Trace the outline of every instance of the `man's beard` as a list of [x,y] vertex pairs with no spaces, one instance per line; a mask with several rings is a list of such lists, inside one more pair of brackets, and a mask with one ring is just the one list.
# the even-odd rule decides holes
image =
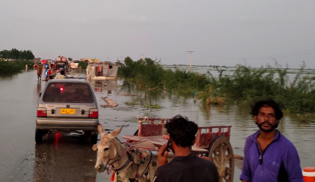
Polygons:
[[[256,122],[255,122],[261,131],[268,133],[271,132],[278,127],[278,123],[274,125],[273,125],[267,121],[264,122],[260,124],[259,124]],[[264,124],[267,123],[271,126],[271,128],[267,130],[262,127],[263,123]]]

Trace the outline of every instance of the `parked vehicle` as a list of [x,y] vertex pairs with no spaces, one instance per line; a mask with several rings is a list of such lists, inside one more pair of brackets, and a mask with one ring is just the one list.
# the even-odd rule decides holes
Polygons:
[[36,126],[35,139],[36,143],[41,143],[44,134],[54,131],[70,132],[79,130],[88,137],[89,137],[92,144],[97,143],[97,124],[99,123],[97,102],[92,88],[86,80],[76,79],[55,79],[49,81],[40,96],[39,102],[37,110]]

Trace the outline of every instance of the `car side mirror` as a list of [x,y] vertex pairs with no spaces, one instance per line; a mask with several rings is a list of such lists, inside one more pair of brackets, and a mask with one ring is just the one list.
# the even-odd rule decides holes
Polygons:
[[42,93],[39,93],[39,97],[40,97]]

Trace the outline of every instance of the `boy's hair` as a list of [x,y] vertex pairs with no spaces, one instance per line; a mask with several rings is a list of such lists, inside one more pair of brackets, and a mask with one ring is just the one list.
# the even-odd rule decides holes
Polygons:
[[176,145],[183,147],[188,147],[193,145],[194,144],[195,136],[198,130],[198,125],[193,122],[188,120],[189,119],[180,115],[175,115],[166,125],[165,123],[165,127],[170,136],[170,138],[174,141]]
[[251,112],[252,116],[257,116],[259,111],[261,107],[269,106],[273,108],[275,112],[275,116],[277,120],[279,120],[283,117],[283,113],[280,107],[276,102],[271,99],[266,99],[268,100],[260,100],[255,103],[252,107],[252,111]]

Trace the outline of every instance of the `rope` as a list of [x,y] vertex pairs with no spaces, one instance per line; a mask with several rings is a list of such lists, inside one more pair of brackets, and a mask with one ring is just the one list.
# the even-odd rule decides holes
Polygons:
[[151,156],[150,154],[150,159],[145,169],[139,177],[135,179],[135,181],[139,181],[137,180],[146,172],[147,172],[149,166],[152,160],[152,153],[150,150]]
[[[157,150],[152,148],[146,147],[138,147],[131,145],[127,148],[121,156],[119,155],[119,151],[120,147],[118,144],[119,148],[119,149],[117,148],[115,140],[117,138],[115,138],[113,142],[115,148],[117,152],[117,159],[115,159],[112,163],[108,164],[110,165],[110,169],[108,173],[107,171],[108,175],[109,175],[112,170],[116,172],[120,172],[126,170],[132,163],[128,155],[128,160],[122,165],[116,168],[113,167],[113,164],[118,161],[132,148],[136,148],[136,149],[140,148],[147,149],[150,151],[150,160],[149,160],[147,165],[145,169],[142,173],[141,175],[136,178],[136,182],[145,172],[147,172],[149,166],[152,160],[152,154],[151,150]],[[105,138],[109,138],[107,137],[102,137]]]

